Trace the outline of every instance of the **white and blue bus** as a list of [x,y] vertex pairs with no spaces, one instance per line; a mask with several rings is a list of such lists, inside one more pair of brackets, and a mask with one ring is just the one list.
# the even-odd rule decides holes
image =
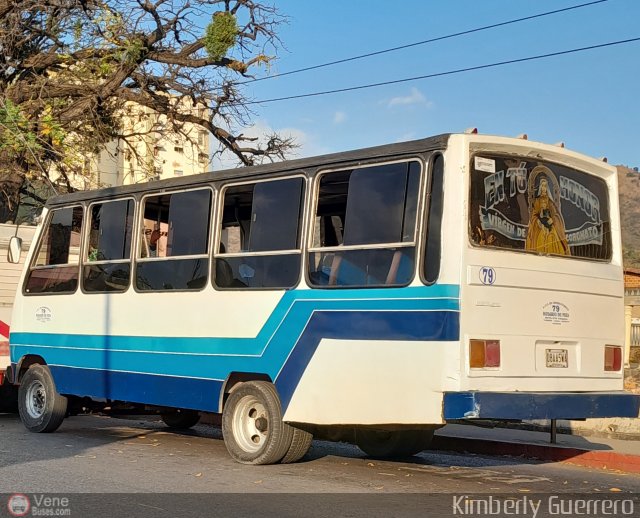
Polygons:
[[427,447],[434,430],[451,420],[499,419],[504,420],[638,416],[639,398],[623,391],[623,277],[616,170],[606,163],[554,146],[518,139],[469,134],[455,134],[337,154],[148,183],[63,195],[49,200],[20,282],[10,333],[11,380],[19,386],[19,411],[26,428],[35,432],[53,432],[81,401],[109,405],[125,402],[158,409],[169,426],[194,426],[201,412],[221,413],[224,440],[233,459],[250,464],[287,463],[300,459],[311,445],[311,431],[331,427],[352,431],[356,444],[373,456],[411,455]]

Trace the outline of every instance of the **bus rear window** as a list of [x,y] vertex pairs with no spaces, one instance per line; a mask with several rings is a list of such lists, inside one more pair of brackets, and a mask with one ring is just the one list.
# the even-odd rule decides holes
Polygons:
[[482,153],[471,157],[471,176],[470,233],[472,243],[479,246],[515,250],[544,255],[552,255],[606,261],[611,260],[612,252],[607,185],[602,179],[577,170],[553,163],[526,158],[501,156]]

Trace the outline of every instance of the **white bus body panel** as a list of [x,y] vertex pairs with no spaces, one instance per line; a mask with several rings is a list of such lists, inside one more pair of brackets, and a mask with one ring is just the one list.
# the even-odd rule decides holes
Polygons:
[[[468,168],[472,152],[502,153],[547,160],[594,174],[604,179],[608,187],[613,254],[611,263],[572,258],[541,256],[527,253],[472,246],[466,229],[462,237],[461,298],[461,390],[522,391],[593,391],[622,390],[623,372],[604,372],[604,345],[624,346],[623,276],[622,272],[619,211],[617,195],[617,170],[605,163],[553,146],[510,139],[473,135],[452,137],[452,141],[461,141],[460,168],[466,178],[465,194],[470,191]],[[499,339],[501,344],[501,367],[494,369],[469,369],[468,342],[472,339]],[[568,368],[546,368],[545,349],[560,348],[568,350]],[[560,304],[567,316],[559,321],[544,316],[551,303]],[[495,282],[491,286],[481,284],[480,270],[485,266],[495,269]],[[465,228],[468,224],[469,197],[464,197]]]

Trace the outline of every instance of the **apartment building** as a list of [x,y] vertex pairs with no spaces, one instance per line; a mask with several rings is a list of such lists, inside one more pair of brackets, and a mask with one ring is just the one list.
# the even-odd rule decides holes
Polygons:
[[[129,135],[127,142],[121,140],[110,142],[101,153],[87,160],[86,169],[91,173],[75,180],[86,185],[77,185],[80,189],[131,184],[206,172],[209,168],[210,136],[209,132],[200,127],[190,123],[183,124],[183,135],[174,132],[166,117],[146,107],[128,102],[122,115],[122,130],[125,135]],[[198,115],[204,116],[206,108],[197,107]]]

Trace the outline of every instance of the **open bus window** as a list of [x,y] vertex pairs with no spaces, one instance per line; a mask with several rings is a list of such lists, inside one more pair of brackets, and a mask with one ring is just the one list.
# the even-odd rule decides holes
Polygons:
[[125,291],[129,287],[131,247],[135,202],[131,200],[119,200],[93,204],[89,210],[89,228],[88,243],[83,271],[83,289],[87,292]]
[[210,189],[198,189],[183,192],[150,196],[143,200],[143,212],[139,258],[136,268],[136,288],[142,291],[182,290],[201,290],[206,284],[208,265],[208,245],[210,228],[212,193]]
[[551,255],[605,261],[609,261],[612,256],[611,229],[607,185],[603,179],[566,166],[536,159],[480,153],[473,156],[471,162],[470,240],[476,246],[513,250],[543,255]]
[[444,193],[444,160],[442,154],[436,154],[431,163],[427,204],[428,208],[428,213],[426,225],[426,236],[424,245],[423,264],[423,281],[429,285],[434,284],[437,280],[439,275],[441,260],[441,232],[443,211]]
[[76,291],[78,283],[81,235],[83,219],[83,208],[78,206],[52,210],[51,214],[42,235],[32,268],[29,272],[25,287],[25,293],[67,293]]
[[303,178],[289,178],[230,187],[225,190],[221,238],[215,260],[214,285],[219,288],[290,288],[298,283],[300,272],[300,233],[303,202],[304,182]]
[[407,285],[414,276],[416,218],[421,166],[417,161],[412,161],[327,173],[321,177],[312,244],[309,259],[309,280],[312,285],[322,287],[342,286],[361,287]]

